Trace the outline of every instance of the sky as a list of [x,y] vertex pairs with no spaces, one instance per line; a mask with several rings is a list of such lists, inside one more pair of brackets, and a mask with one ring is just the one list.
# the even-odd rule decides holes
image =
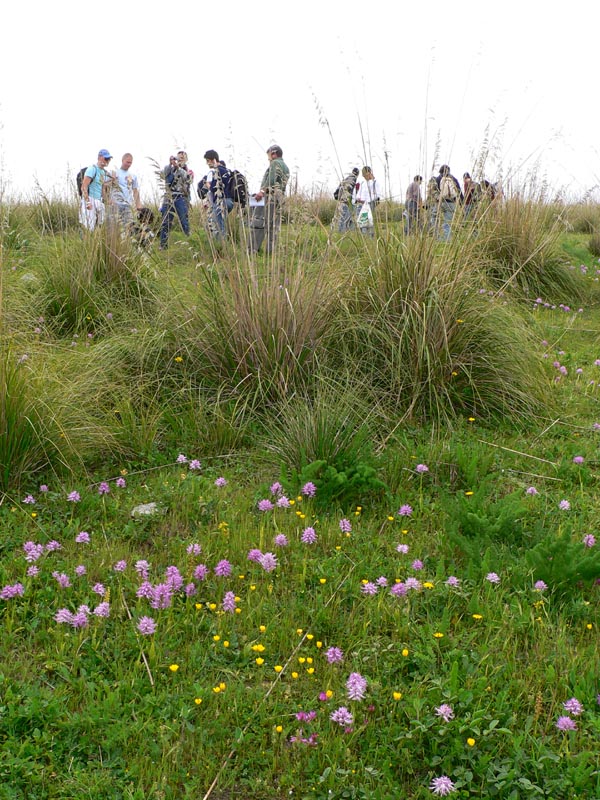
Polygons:
[[280,0],[274,4],[236,0],[213,4],[181,0],[174,6],[152,0],[104,0],[99,4],[68,1],[8,0],[1,19],[4,33],[0,57],[0,197],[74,196],[77,170],[96,162],[98,150],[106,147],[115,157],[111,167],[119,167],[122,153],[132,152],[144,199],[156,199],[155,163],[164,166],[175,150],[186,149],[197,180],[206,172],[203,153],[210,148],[247,176],[251,191],[257,190],[267,162],[264,150],[273,143],[281,145],[295,185],[305,193],[331,195],[341,175],[369,163],[386,195],[401,201],[414,174],[430,177],[446,162],[459,179],[466,170],[515,190],[544,186],[567,199],[600,198],[599,104],[597,97],[597,34],[600,12],[598,0],[577,0],[555,5],[537,0],[393,2],[386,0]]

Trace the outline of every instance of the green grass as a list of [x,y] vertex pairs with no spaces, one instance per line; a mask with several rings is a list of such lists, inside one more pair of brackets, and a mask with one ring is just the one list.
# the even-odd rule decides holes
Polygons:
[[[35,231],[36,209],[16,209],[4,238],[0,328],[7,346],[1,364],[3,483],[0,516],[0,800],[277,798],[393,800],[430,798],[430,781],[446,774],[461,798],[596,800],[600,795],[598,673],[599,547],[583,537],[596,532],[599,505],[600,319],[593,262],[575,257],[585,237],[568,233],[557,245],[589,269],[576,278],[584,299],[560,294],[561,309],[523,303],[523,296],[499,295],[487,282],[478,242],[457,236],[447,248],[424,238],[406,242],[396,222],[383,225],[377,241],[332,237],[314,221],[329,211],[300,202],[275,259],[248,260],[237,245],[213,255],[204,235],[139,263],[103,257],[93,262],[104,276],[90,295],[99,312],[64,326],[54,314],[39,320],[40,281],[77,273],[77,234]],[[169,605],[158,609],[137,592],[143,582],[141,561],[147,561],[150,584],[174,583]],[[560,732],[555,725],[572,697],[584,706],[573,732]],[[365,699],[349,698],[346,683],[353,672],[366,679]],[[61,608],[74,613],[85,605],[83,628],[54,619]],[[276,555],[272,571],[247,556],[254,550]],[[352,724],[340,727],[330,716],[343,705],[353,716]],[[157,631],[144,636],[136,627],[143,616],[153,617]],[[132,516],[135,506],[157,503],[153,516]],[[340,647],[344,660],[330,664],[325,653]],[[446,723],[436,710],[444,703],[453,709]],[[35,562],[26,560],[32,542],[40,547]],[[316,497],[301,493],[309,481],[316,485]],[[276,507],[260,512],[258,503],[269,498]],[[317,541],[302,541],[313,527]],[[547,219],[543,208],[529,219]]]

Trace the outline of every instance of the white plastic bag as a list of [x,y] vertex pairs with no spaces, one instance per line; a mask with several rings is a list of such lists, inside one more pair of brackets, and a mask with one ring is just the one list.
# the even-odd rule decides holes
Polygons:
[[373,227],[374,224],[372,212],[369,202],[364,202],[360,208],[357,219],[357,225],[360,229],[365,228]]

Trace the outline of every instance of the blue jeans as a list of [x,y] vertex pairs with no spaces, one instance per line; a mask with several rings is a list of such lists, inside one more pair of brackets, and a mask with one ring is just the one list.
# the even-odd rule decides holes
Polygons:
[[226,238],[226,217],[231,211],[234,204],[232,198],[218,198],[209,193],[209,201],[211,205],[210,210],[209,231],[217,240]]
[[354,228],[354,217],[349,202],[342,202],[339,206],[338,232],[344,233]]
[[184,234],[188,236],[190,232],[189,223],[189,215],[188,211],[189,205],[188,201],[183,195],[175,195],[169,200],[165,200],[160,209],[161,218],[160,239],[160,246],[165,248],[168,242],[169,233],[172,227],[174,215],[175,211],[178,217]]
[[405,233],[409,234],[418,228],[418,218],[419,210],[417,201],[413,200],[406,201],[406,208]]
[[456,211],[456,202],[446,200],[442,200],[440,203],[439,211],[441,215],[441,231],[438,238],[443,241],[448,241],[450,238],[452,221]]

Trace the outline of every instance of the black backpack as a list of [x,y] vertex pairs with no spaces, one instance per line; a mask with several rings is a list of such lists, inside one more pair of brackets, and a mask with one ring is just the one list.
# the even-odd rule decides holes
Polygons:
[[248,185],[245,176],[237,170],[234,169],[230,171],[229,190],[228,194],[234,202],[239,203],[242,208],[246,207],[248,200]]
[[[83,167],[78,171],[76,178],[76,182],[77,190],[79,197],[82,197],[82,186],[85,175],[85,173],[89,167]],[[94,169],[97,170],[97,168],[94,164]],[[93,181],[97,175],[94,175]]]

